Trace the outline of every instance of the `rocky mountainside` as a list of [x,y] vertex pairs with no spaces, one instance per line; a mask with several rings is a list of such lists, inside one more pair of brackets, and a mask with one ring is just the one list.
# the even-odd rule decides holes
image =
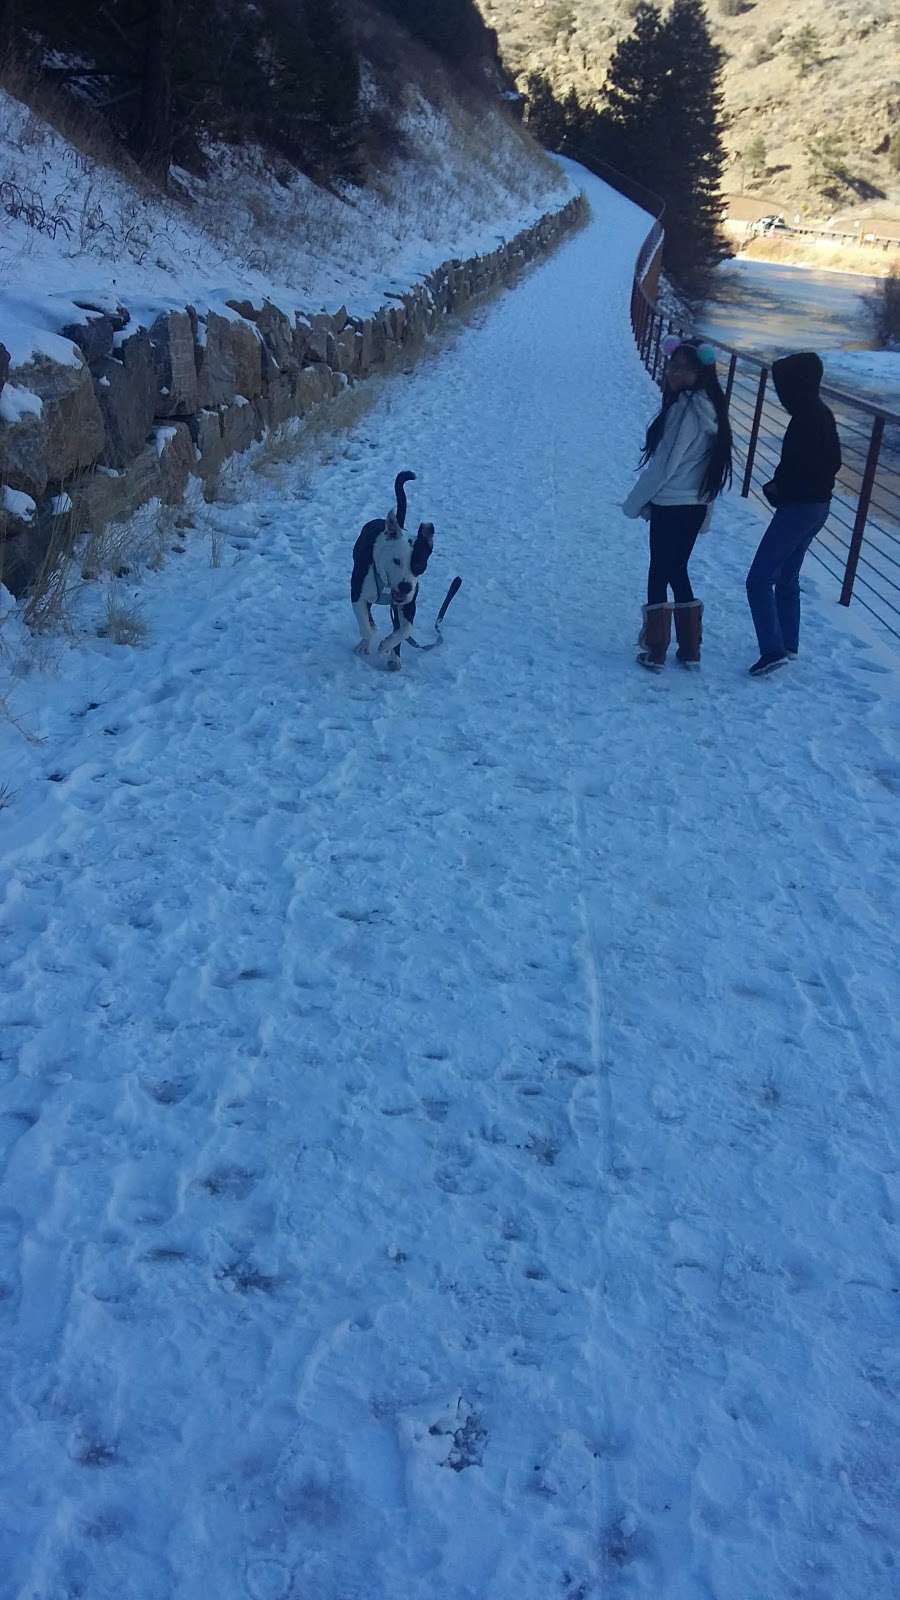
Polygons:
[[[713,0],[708,7],[712,35],[726,53],[724,84],[728,127],[725,143],[732,161],[726,176],[727,191],[769,197],[780,206],[818,217],[853,203],[885,198],[900,205],[900,175],[890,143],[900,124],[900,16],[892,0],[837,0],[826,7],[814,0]],[[559,94],[574,86],[581,97],[597,98],[616,42],[631,29],[636,0],[478,0],[485,19],[498,32],[502,54],[521,87],[529,70],[545,71]]]

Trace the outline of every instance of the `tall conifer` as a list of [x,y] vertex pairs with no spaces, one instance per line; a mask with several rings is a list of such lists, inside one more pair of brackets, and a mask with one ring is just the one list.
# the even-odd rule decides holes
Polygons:
[[721,82],[724,54],[711,40],[703,0],[675,0],[664,25],[667,68],[662,109],[666,138],[660,149],[660,187],[666,201],[667,265],[687,289],[701,288],[705,271],[728,254],[720,227],[724,209],[720,188],[725,167],[723,97]]

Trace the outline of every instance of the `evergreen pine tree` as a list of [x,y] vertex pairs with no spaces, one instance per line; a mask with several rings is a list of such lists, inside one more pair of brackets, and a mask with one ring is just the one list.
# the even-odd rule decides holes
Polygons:
[[319,127],[324,137],[324,147],[334,168],[345,176],[357,176],[358,112],[360,85],[359,62],[346,30],[338,3],[334,0],[307,0],[307,27],[313,61],[316,67],[315,106]]
[[666,35],[659,8],[649,0],[641,0],[635,9],[633,32],[620,41],[611,59],[603,95],[604,109],[602,115],[610,164],[658,192],[658,164],[668,135],[663,121],[667,70]]
[[145,19],[140,95],[134,138],[137,155],[145,171],[166,186],[173,152],[173,88],[175,45],[175,21],[174,0],[150,0]]
[[576,89],[571,87],[561,104],[564,127],[561,146],[562,153],[576,160],[583,160],[583,152],[586,141],[586,132],[584,111],[579,100]]
[[723,139],[723,96],[721,82],[724,54],[711,39],[702,0],[675,0],[664,25],[664,49],[666,65],[661,104],[662,122],[665,134],[657,150],[656,181],[650,184],[666,199],[666,262],[675,277],[690,291],[700,291],[705,272],[729,253],[720,228],[724,209],[720,188],[726,161]]
[[536,139],[547,149],[556,152],[562,151],[566,141],[566,117],[563,107],[557,99],[548,78],[540,72],[529,73],[526,83],[527,110],[526,115],[527,126]]

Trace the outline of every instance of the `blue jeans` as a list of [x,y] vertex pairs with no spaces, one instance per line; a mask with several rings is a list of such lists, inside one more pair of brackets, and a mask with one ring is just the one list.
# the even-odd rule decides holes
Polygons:
[[798,652],[800,617],[800,598],[799,575],[807,550],[827,519],[831,502],[811,503],[794,502],[777,508],[757,551],[746,580],[747,595],[762,656]]

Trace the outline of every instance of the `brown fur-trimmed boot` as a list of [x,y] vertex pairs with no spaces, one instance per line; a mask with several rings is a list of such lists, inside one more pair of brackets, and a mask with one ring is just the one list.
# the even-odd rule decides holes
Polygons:
[[674,607],[674,619],[677,647],[676,658],[681,665],[687,668],[696,668],[700,666],[702,634],[703,602],[696,599],[690,602],[676,603]]
[[645,605],[642,609],[643,623],[638,642],[639,646],[638,663],[651,671],[661,671],[664,666],[671,635],[673,608],[669,602],[659,604]]

